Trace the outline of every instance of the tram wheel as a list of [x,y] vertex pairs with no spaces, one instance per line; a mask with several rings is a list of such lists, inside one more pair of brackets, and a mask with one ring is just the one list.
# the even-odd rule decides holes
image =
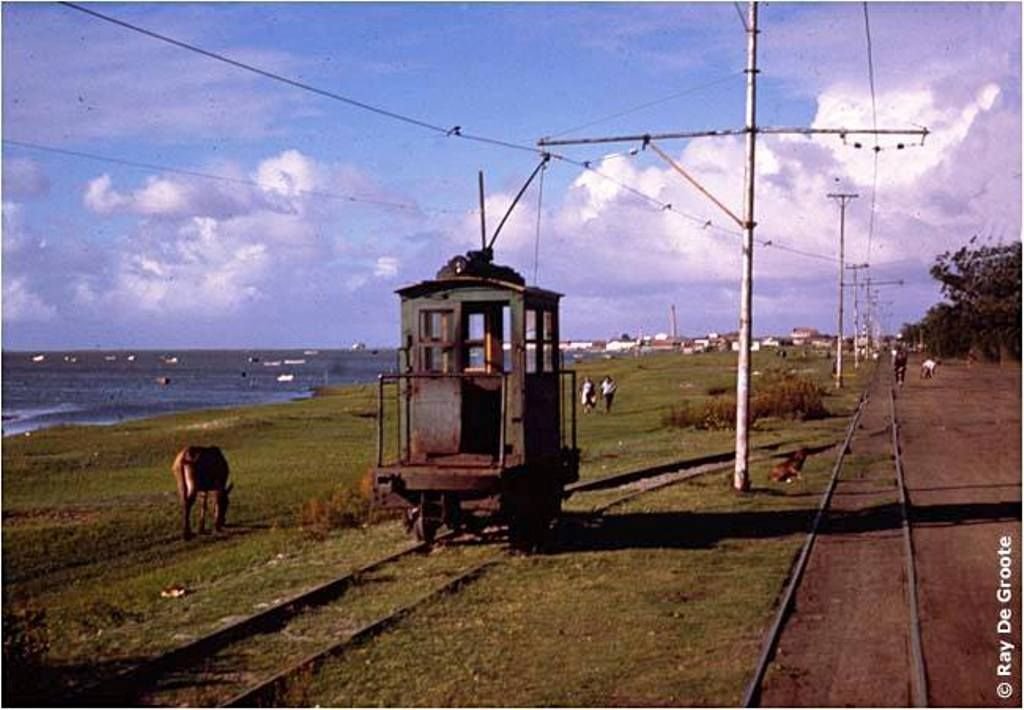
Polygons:
[[429,520],[420,512],[415,517],[413,521],[413,533],[418,541],[430,544],[434,542],[439,525],[436,521]]

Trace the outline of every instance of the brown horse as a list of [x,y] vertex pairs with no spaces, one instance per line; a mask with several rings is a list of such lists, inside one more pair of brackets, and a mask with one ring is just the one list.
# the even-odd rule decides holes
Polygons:
[[199,531],[202,535],[205,530],[208,494],[212,492],[216,494],[214,528],[219,532],[224,526],[232,485],[227,483],[229,472],[228,464],[219,447],[203,447],[189,446],[181,450],[175,459],[172,468],[183,509],[183,537],[187,540],[192,537],[190,521],[191,512],[199,493],[203,494]]

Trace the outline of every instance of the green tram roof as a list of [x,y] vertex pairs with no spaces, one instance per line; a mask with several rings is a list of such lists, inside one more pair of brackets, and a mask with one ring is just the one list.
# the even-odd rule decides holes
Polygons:
[[504,290],[548,300],[556,301],[561,298],[563,294],[553,291],[497,279],[475,276],[467,276],[427,280],[397,289],[396,293],[405,298],[416,298],[441,291],[466,288],[486,288],[496,290]]

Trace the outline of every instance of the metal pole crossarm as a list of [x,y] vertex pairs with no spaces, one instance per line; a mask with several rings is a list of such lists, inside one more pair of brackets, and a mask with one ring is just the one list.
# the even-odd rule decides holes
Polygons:
[[737,216],[727,207],[720,201],[716,198],[682,167],[667,154],[652,142],[648,141],[645,143],[676,171],[694,186],[702,194],[710,200],[731,218],[741,229],[747,226],[745,222]]
[[[693,139],[693,138],[744,135],[751,131],[746,128],[674,132],[654,134],[635,134],[605,137],[593,137],[570,139],[558,139],[542,138],[536,142],[539,147],[634,142],[647,144],[655,140]],[[759,127],[754,129],[754,133],[775,135],[788,134],[810,135],[815,134],[846,136],[851,135],[890,135],[921,136],[922,140],[931,133],[927,128],[907,129],[837,128],[775,127]]]

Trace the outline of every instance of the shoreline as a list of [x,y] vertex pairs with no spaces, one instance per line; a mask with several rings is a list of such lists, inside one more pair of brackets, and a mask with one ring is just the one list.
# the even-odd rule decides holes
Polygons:
[[[321,387],[313,387],[302,393],[289,393],[279,399],[272,399],[260,402],[240,403],[195,407],[175,408],[145,413],[122,415],[116,417],[96,415],[79,419],[64,417],[56,418],[51,421],[44,420],[32,422],[35,416],[47,416],[50,410],[26,419],[15,415],[2,414],[2,439],[19,436],[30,436],[34,433],[58,427],[108,427],[126,423],[191,413],[242,408],[252,408],[282,404],[316,398],[324,395],[317,391],[325,388]],[[55,407],[53,413],[65,412],[70,413],[84,411],[80,409],[63,410]],[[358,385],[358,383],[331,385],[330,388],[341,388]],[[29,426],[18,426],[18,422],[26,422]],[[74,407],[70,404],[61,406]],[[16,430],[11,430],[12,425]]]

